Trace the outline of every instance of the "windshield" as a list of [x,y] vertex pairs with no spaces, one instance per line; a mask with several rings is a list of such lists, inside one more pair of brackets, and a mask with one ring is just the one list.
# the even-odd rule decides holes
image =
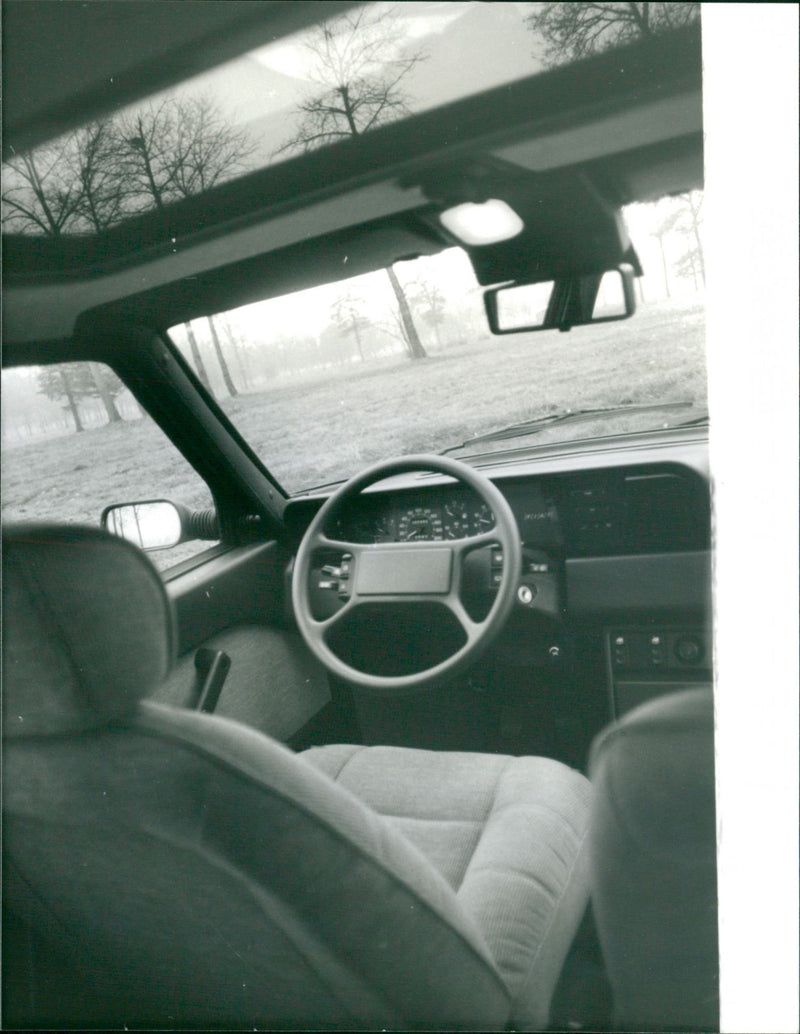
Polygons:
[[[629,208],[625,217],[647,275],[636,282],[637,311],[631,319],[573,328],[568,334],[553,330],[492,336],[488,328],[482,296],[467,255],[457,247],[365,275],[253,304],[172,328],[172,339],[289,495],[345,479],[377,459],[420,452],[447,452],[465,456],[557,440],[571,440],[692,422],[705,412],[706,394],[700,192]],[[517,425],[570,414],[570,420],[549,419],[539,427],[522,427],[491,442],[469,440]],[[601,411],[576,420],[573,415],[580,410]]]

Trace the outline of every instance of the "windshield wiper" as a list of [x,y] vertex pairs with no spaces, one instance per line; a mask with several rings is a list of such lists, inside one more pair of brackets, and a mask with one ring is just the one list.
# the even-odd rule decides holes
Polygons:
[[[453,453],[477,444],[496,442],[537,433],[541,430],[549,426],[583,420],[596,415],[625,414],[683,408],[696,406],[693,400],[678,400],[680,401],[646,404],[634,404],[582,409],[551,414],[471,437],[456,445],[450,446],[442,451],[442,455]],[[708,418],[706,410],[703,415],[674,426],[688,426],[705,422]]]

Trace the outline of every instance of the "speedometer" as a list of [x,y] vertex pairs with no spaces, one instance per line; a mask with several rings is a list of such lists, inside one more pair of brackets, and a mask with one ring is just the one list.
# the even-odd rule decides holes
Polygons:
[[438,509],[429,507],[415,507],[404,512],[400,517],[397,524],[397,536],[400,541],[441,540],[444,536],[441,515]]

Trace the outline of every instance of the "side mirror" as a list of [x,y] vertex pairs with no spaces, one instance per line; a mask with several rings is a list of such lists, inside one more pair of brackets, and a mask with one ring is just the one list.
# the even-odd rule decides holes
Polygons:
[[634,271],[632,266],[625,264],[601,274],[595,274],[546,282],[504,285],[485,292],[484,301],[489,325],[493,334],[503,334],[552,329],[567,330],[574,326],[625,319],[635,313]]
[[213,510],[195,512],[167,500],[153,500],[133,503],[117,504],[104,508],[101,517],[101,525],[110,533],[126,539],[145,551],[171,548],[182,542],[198,539],[215,540],[219,538],[218,520]]

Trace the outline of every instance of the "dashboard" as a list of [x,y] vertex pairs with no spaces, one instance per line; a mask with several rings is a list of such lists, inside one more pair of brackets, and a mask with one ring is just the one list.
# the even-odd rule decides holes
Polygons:
[[[564,443],[507,452],[480,467],[506,498],[518,523],[523,551],[523,568],[519,575],[520,609],[532,618],[556,617],[576,628],[608,629],[621,623],[651,621],[705,626],[711,618],[711,503],[707,436],[696,429],[674,429],[575,443]],[[422,471],[400,475],[366,489],[328,530],[335,540],[360,544],[462,539],[490,530],[494,519],[487,505],[467,487],[442,475]],[[489,546],[466,556],[465,584],[473,588],[476,609],[487,606],[496,585],[498,559]],[[290,498],[283,516],[288,530],[298,542],[328,494]],[[337,558],[323,558],[321,563],[336,566]]]
[[[626,555],[708,549],[710,530],[708,490],[704,480],[695,472],[672,464],[619,467],[607,470],[531,478],[522,477],[494,480],[514,511],[523,545],[568,557]],[[394,492],[365,493],[340,517],[333,531],[337,538],[358,543],[398,542],[463,539],[490,530],[495,521],[490,509],[471,489],[458,485],[438,485]]]
[[[562,667],[569,686],[558,705],[567,715],[576,684],[599,708],[597,687],[607,684],[615,715],[663,691],[711,681],[711,495],[706,432],[695,428],[672,429],[509,451],[478,464],[509,504],[518,525],[522,549],[522,566],[516,577],[516,601],[507,624],[495,642],[486,664],[503,666],[503,680],[523,688],[549,671],[554,679]],[[490,531],[494,519],[489,506],[468,487],[438,473],[417,471],[394,476],[361,492],[326,531],[339,543],[397,543],[464,539]],[[361,668],[412,661],[433,643],[447,643],[447,626],[432,607],[409,608],[400,615],[364,605],[344,627],[336,648],[352,652]],[[504,568],[501,550],[491,545],[462,552],[461,602],[473,620],[483,620],[492,603]],[[311,574],[312,610],[320,620],[344,606],[348,585],[339,578],[347,555],[321,555]],[[287,529],[298,543],[328,495],[322,493],[289,499],[284,514]],[[407,647],[386,653],[383,643],[397,640],[399,625]]]

